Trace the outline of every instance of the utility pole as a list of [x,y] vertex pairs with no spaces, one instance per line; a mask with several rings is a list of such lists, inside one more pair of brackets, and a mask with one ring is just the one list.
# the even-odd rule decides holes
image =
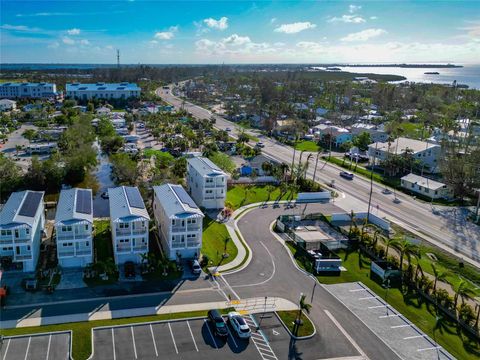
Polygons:
[[480,219],[479,209],[480,205],[480,188],[479,188],[475,190],[478,194],[478,198],[476,207],[475,220],[478,223]]
[[116,50],[117,56],[117,67],[119,70],[120,66],[120,53],[119,49]]

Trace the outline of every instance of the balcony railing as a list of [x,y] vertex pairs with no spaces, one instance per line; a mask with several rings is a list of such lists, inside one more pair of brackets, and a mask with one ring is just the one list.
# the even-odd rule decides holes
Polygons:
[[200,242],[187,242],[187,247],[193,247],[195,248],[200,246]]
[[15,243],[27,243],[31,241],[31,239],[29,238],[16,238],[14,239]]
[[186,226],[173,226],[171,229],[172,232],[185,232],[186,230]]
[[118,253],[120,253],[131,252],[131,248],[130,246],[126,247],[128,246],[123,247],[117,246],[117,248],[116,248]]
[[15,255],[15,259],[16,261],[21,260],[30,260],[32,259],[32,255],[31,254],[25,255],[21,255],[21,254],[19,255]]
[[11,239],[0,239],[0,244],[13,244],[13,239],[9,238]]
[[91,249],[86,249],[84,250],[77,250],[76,253],[77,256],[90,255],[92,254]]
[[76,234],[70,233],[72,234],[57,234],[57,240],[86,240],[92,237],[90,233],[86,233]]
[[146,233],[147,229],[146,228],[143,228],[139,229],[133,229],[132,232],[134,234],[141,234]]
[[139,246],[134,246],[133,249],[134,252],[144,252],[148,251],[148,246],[146,245],[143,245]]
[[116,229],[116,233],[117,237],[119,235],[129,235],[131,234],[131,230],[129,229]]
[[171,244],[173,249],[178,248],[183,248],[185,247],[185,243],[181,243],[173,242]]
[[61,257],[71,257],[75,255],[75,252],[73,251],[62,251],[58,253],[58,256]]

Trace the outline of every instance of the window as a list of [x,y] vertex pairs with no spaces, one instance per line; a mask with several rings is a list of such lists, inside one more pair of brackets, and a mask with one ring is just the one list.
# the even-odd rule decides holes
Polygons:
[[88,247],[89,247],[89,241],[86,241],[85,246]]
[[18,238],[19,236],[19,230],[17,229],[15,229],[15,237]]
[[425,193],[429,193],[429,189],[427,188],[425,188]]
[[30,245],[27,246],[27,251],[30,251],[31,249]]
[[87,223],[85,226],[85,230],[87,230],[88,232],[89,227]]
[[196,219],[187,219],[187,224],[196,224]]
[[120,229],[128,229],[129,227],[129,223],[120,223],[119,226]]
[[30,232],[30,229],[28,228],[26,228],[25,231],[28,236]]
[[172,219],[172,226],[175,226],[175,222],[176,223],[175,219]]

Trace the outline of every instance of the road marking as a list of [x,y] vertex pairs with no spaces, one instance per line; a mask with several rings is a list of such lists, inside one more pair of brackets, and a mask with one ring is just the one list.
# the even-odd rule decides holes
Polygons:
[[204,322],[210,335],[212,339],[216,349],[218,349],[218,346],[217,345],[214,337],[206,320],[204,318]]
[[187,319],[186,323],[187,321],[187,325],[188,327],[193,341],[197,352],[199,351],[194,337],[193,334],[193,333],[189,324],[189,322]]
[[229,328],[228,329],[228,325],[227,328],[228,336],[229,334],[236,348],[238,348],[238,346],[234,338],[234,337],[231,332]]
[[334,317],[328,310],[324,309],[324,311],[326,314],[342,333],[350,342],[359,353],[366,359],[368,359],[367,355],[365,353],[361,348],[355,341],[346,331]]
[[376,306],[372,306],[368,307],[368,309],[383,308],[389,305],[378,305]]
[[8,339],[7,345],[5,351],[4,355],[2,360],[5,360],[7,355],[11,339]]
[[432,350],[442,349],[441,348],[441,346],[434,346],[436,347],[431,347],[427,348],[417,349],[417,352]]
[[392,329],[396,328],[411,327],[411,325],[409,324],[405,324],[401,325],[391,326]]
[[31,341],[31,337],[30,336],[28,342],[25,356],[24,360],[26,360],[28,356],[29,349]]
[[137,352],[136,348],[135,339],[134,333],[133,326],[130,327],[131,331],[132,339],[133,347],[134,351],[135,359],[137,359]]
[[114,330],[113,326],[111,329],[112,339],[113,355],[113,359],[116,360],[115,343]]
[[413,336],[405,337],[403,339],[405,340],[418,338],[422,338],[426,336],[427,335],[417,335]]
[[[251,332],[251,337],[252,341],[257,349],[263,360],[269,360],[269,358],[274,358],[272,359],[278,360],[275,353],[272,349],[267,339],[262,330],[259,330],[255,333]],[[251,314],[250,316],[245,319],[248,322],[253,323],[253,327],[258,328],[258,326],[255,320]],[[267,353],[270,352],[271,354]]]
[[272,330],[273,335],[277,336],[277,335],[281,334],[279,332],[273,329]]
[[246,287],[258,286],[266,283],[271,280],[274,276],[276,271],[276,267],[273,255],[271,253],[266,245],[261,241],[260,242],[260,243],[265,249],[269,255],[272,263],[273,268],[272,273],[268,278],[261,282],[256,283],[252,284],[248,284],[232,286],[235,288]]
[[389,315],[385,315],[379,316],[379,318],[383,318],[396,317],[400,316],[400,314],[387,314]]
[[370,297],[366,297],[358,298],[358,300],[364,300],[377,299],[377,296],[368,296]]
[[366,291],[368,290],[363,288],[361,289],[352,289],[348,291],[353,292]]
[[151,333],[154,346],[154,348],[157,358],[158,356],[158,352],[156,343],[153,330],[152,325],[153,324],[149,324],[150,330]]
[[173,334],[170,323],[169,321],[168,325],[170,332],[173,342],[177,355],[178,354],[178,350],[176,344]]
[[49,356],[50,348],[51,344],[51,340],[52,336],[50,333],[49,338],[48,345],[47,349],[46,360],[48,360]]

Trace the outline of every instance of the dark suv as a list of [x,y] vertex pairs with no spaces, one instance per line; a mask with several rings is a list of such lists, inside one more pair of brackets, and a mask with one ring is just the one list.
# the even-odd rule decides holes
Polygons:
[[219,311],[214,309],[215,310],[210,310],[208,313],[208,318],[209,320],[212,324],[214,328],[214,332],[217,336],[224,337],[228,336],[228,332],[226,324],[224,320]]

